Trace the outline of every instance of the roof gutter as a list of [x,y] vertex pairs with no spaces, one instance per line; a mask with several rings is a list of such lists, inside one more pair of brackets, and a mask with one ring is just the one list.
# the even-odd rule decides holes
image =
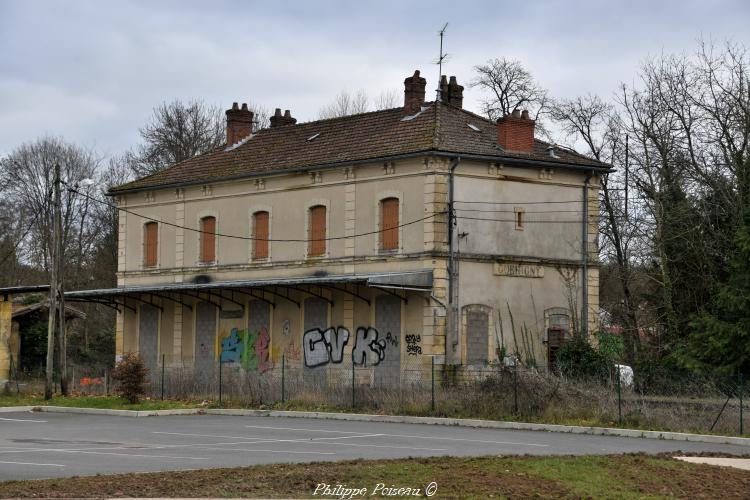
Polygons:
[[427,155],[452,158],[460,157],[464,159],[486,161],[500,161],[506,164],[525,166],[540,166],[587,171],[611,172],[615,170],[608,165],[600,167],[589,165],[571,163],[553,162],[541,160],[508,157],[500,155],[487,155],[463,154],[430,149],[402,154],[313,165],[309,166],[239,174],[217,178],[176,182],[125,189],[110,190],[105,194],[112,196],[157,189],[165,189],[191,186],[217,182],[227,182],[235,180],[284,174],[305,173],[310,171],[348,166],[372,162],[391,161],[413,158]]

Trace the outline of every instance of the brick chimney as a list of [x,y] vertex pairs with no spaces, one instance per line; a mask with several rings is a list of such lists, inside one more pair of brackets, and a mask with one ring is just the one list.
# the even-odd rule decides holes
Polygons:
[[456,76],[450,76],[450,81],[443,75],[440,82],[440,97],[442,102],[462,109],[463,95],[464,87],[458,84],[457,81]]
[[527,110],[521,112],[516,108],[511,115],[507,115],[497,120],[498,143],[503,149],[511,151],[532,153],[534,144],[534,137],[535,121],[530,118]]
[[227,110],[226,115],[227,121],[226,125],[227,139],[227,145],[233,145],[252,134],[253,118],[253,112],[249,110],[247,104],[243,103],[241,109],[236,101],[234,102],[231,109]]
[[421,109],[421,107],[425,100],[426,79],[420,76],[420,71],[416,70],[413,76],[407,77],[404,81],[404,115],[412,115],[418,113]]
[[274,115],[270,119],[270,126],[273,128],[281,126],[290,125],[296,124],[297,120],[292,117],[289,110],[285,110],[283,116],[280,108],[276,108]]

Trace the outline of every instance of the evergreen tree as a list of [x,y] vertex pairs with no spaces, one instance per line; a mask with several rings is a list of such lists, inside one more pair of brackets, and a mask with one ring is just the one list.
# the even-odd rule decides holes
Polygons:
[[729,274],[725,282],[718,285],[708,308],[694,317],[690,325],[691,331],[681,355],[683,361],[689,368],[710,371],[729,376],[739,373],[750,374],[750,208],[746,207],[735,232],[734,247],[729,263]]

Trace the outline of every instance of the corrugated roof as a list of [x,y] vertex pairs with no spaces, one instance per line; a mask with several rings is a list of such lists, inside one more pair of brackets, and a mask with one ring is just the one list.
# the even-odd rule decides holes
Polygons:
[[[404,120],[403,107],[293,125],[262,129],[237,147],[222,147],[182,162],[161,172],[112,188],[111,193],[148,189],[191,183],[198,183],[298,169],[332,167],[337,165],[421,153],[453,153],[462,155],[537,161],[559,165],[608,169],[608,165],[569,150],[556,148],[556,158],[547,153],[548,143],[536,139],[533,153],[504,151],[497,143],[496,125],[483,117],[441,102],[426,103],[422,112],[410,119]],[[469,123],[477,127],[479,132],[468,127]]]

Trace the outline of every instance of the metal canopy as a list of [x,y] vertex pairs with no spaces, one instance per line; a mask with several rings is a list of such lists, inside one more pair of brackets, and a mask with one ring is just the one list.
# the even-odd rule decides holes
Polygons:
[[[361,274],[309,276],[301,277],[246,280],[218,281],[207,283],[172,283],[157,285],[144,285],[126,286],[114,288],[70,291],[64,292],[67,300],[100,300],[104,297],[115,296],[126,296],[130,297],[142,293],[147,294],[161,292],[183,293],[189,295],[213,290],[273,287],[288,287],[293,289],[303,285],[315,285],[322,286],[338,284],[359,284],[376,288],[402,289],[406,290],[431,292],[433,279],[431,270]],[[272,293],[273,295],[284,296]]]

